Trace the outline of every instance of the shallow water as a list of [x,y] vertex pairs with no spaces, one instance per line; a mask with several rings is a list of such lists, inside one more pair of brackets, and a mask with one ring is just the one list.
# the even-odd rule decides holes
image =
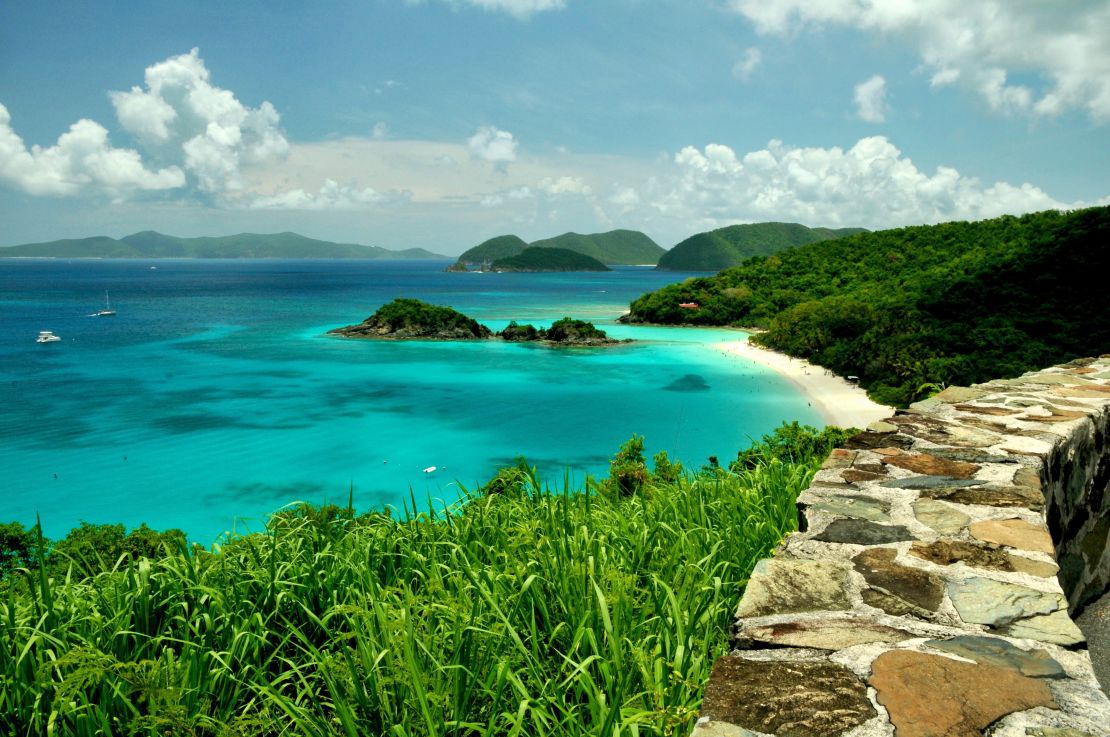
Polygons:
[[[100,261],[0,260],[0,467],[3,471],[0,520],[31,524],[40,512],[47,536],[59,536],[82,520],[183,528],[205,545],[227,530],[261,529],[266,514],[296,500],[346,502],[351,483],[359,510],[458,498],[460,484],[472,488],[521,454],[553,481],[606,473],[609,456],[634,433],[643,434],[650,453],[661,449],[695,467],[714,454],[723,461],[788,418],[820,425],[820,419],[794,387],[765,369],[712,349],[714,343],[743,337],[735,331],[624,326],[614,323],[633,297],[688,275],[631,268],[596,274],[446,274],[443,262],[229,261]],[[497,330],[511,319],[545,325],[564,315],[590,319],[613,335],[638,342],[609,349],[560,349],[515,344],[351,341],[323,336],[328,328],[360,321],[397,295],[453,306]],[[87,317],[101,306],[108,289],[117,317]],[[48,328],[64,338],[56,344],[34,344],[36,332]]]

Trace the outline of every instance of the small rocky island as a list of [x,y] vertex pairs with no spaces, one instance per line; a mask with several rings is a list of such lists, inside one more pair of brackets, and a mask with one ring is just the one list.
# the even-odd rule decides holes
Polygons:
[[555,346],[575,346],[598,347],[632,342],[613,339],[589,322],[566,317],[556,321],[548,328],[537,328],[530,324],[518,325],[514,320],[501,333],[494,333],[473,319],[449,307],[432,305],[412,298],[398,298],[385,305],[361,323],[331,330],[326,334],[352,338],[394,340],[477,340],[500,339],[512,342],[534,342]]

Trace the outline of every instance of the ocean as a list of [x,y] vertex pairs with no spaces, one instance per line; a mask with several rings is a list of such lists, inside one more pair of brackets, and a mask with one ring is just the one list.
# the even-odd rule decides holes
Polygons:
[[[267,514],[298,501],[346,503],[352,485],[357,510],[449,504],[522,455],[553,485],[606,474],[611,455],[633,434],[643,435],[649,454],[661,450],[695,468],[714,455],[723,463],[785,420],[821,425],[821,419],[793,385],[768,370],[713,349],[713,344],[745,337],[735,330],[622,326],[615,321],[637,295],[691,275],[631,267],[601,273],[539,274],[444,273],[444,261],[168,260],[83,261],[0,259],[0,520],[32,525],[39,514],[46,536],[58,538],[82,521],[184,529],[191,539],[208,546],[226,534],[262,530]],[[496,343],[354,341],[325,336],[327,329],[357,322],[400,295],[451,306],[497,330],[513,319],[544,326],[565,315],[588,320],[632,344],[594,350]],[[104,306],[107,291],[116,317],[89,317]],[[40,330],[52,330],[62,341],[37,345]]]

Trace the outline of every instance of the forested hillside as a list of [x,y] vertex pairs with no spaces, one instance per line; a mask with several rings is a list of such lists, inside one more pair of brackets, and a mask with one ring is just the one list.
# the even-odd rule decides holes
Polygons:
[[685,271],[717,271],[742,264],[746,259],[755,256],[768,256],[790,247],[865,232],[862,228],[831,229],[827,228],[811,228],[795,223],[766,222],[761,223],[733,225],[693,235],[679,243],[661,257],[657,266],[658,270]]
[[307,258],[330,259],[437,259],[445,257],[420,248],[393,250],[380,247],[324,241],[289,232],[270,234],[245,233],[227,236],[184,238],[167,235],[154,231],[144,231],[117,239],[101,236],[79,239],[69,239],[0,248],[0,257],[107,258]]
[[[464,252],[458,259],[457,266],[482,266],[497,260],[519,255],[527,248],[559,248],[586,255],[604,264],[638,265],[655,264],[666,251],[642,232],[618,229],[609,232],[586,235],[570,232],[551,238],[539,240],[529,244],[515,235],[505,235],[492,238]],[[465,270],[460,267],[449,270]]]
[[859,378],[875,399],[904,405],[945,384],[965,384],[1010,376],[1081,356],[1110,352],[1110,301],[1105,297],[1110,269],[1110,207],[1099,207],[1067,213],[1053,211],[975,222],[958,222],[874,232],[792,248],[769,257],[756,257],[712,277],[690,279],[643,296],[633,302],[627,321],[675,324],[726,325],[765,328],[753,341]]

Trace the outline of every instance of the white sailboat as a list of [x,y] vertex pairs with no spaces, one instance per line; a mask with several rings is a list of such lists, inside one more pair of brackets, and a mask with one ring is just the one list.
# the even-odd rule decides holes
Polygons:
[[105,291],[106,308],[91,314],[90,316],[102,317],[105,316],[116,316],[116,311],[111,309],[109,297],[107,290]]
[[56,342],[62,339],[51,331],[46,330],[40,331],[36,341],[38,343],[43,343]]

